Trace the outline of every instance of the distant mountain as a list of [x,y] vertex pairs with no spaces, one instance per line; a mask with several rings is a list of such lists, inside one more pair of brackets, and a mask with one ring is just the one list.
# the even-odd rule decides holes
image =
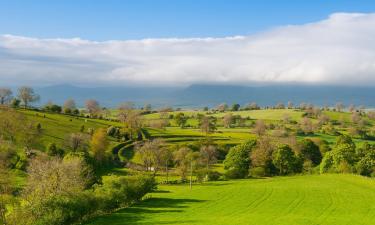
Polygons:
[[238,103],[242,105],[251,102],[256,102],[260,105],[264,106],[277,104],[279,102],[287,103],[287,101],[291,101],[296,104],[303,102],[319,105],[333,105],[338,102],[342,102],[346,104],[364,105],[368,107],[375,107],[375,87],[355,87],[333,86],[318,86],[296,85],[272,86],[258,86],[254,87],[246,86],[224,85],[194,85],[187,87],[99,87],[93,88],[70,86],[72,85],[59,85],[40,88],[36,88],[36,92],[40,94],[42,99],[41,104],[51,100],[61,105],[68,98],[74,98],[78,104],[82,106],[86,100],[92,98],[98,100],[103,106],[114,107],[123,102],[128,101],[132,101],[140,106],[150,102],[154,107],[169,106],[191,108],[196,108],[206,106],[212,107],[221,103],[225,102],[229,104]]

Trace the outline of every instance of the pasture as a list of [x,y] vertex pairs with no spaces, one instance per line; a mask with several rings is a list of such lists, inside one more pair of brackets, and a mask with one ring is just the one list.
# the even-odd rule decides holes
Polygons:
[[370,225],[375,224],[375,180],[354,175],[339,175],[329,174],[323,175],[283,177],[214,182],[198,185],[194,185],[191,191],[187,185],[161,185],[157,191],[148,195],[146,200],[129,208],[121,210],[113,214],[96,218],[85,225],[100,225],[105,224],[118,225],[133,224],[151,225],[172,224],[206,225],[217,224],[250,225],[332,225],[355,224]]

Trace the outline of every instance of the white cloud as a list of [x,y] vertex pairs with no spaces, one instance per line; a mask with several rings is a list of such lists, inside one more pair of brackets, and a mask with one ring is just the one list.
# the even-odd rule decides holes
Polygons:
[[93,84],[161,84],[180,85],[205,82],[225,82],[245,84],[251,84],[255,82],[297,82],[335,84],[372,84],[375,80],[375,14],[358,14],[339,13],[331,15],[328,19],[314,23],[296,26],[284,26],[257,35],[219,38],[173,39],[147,39],[141,40],[96,42],[78,39],[42,39],[5,35],[0,36],[0,82],[12,84],[25,83],[41,84],[60,83]]

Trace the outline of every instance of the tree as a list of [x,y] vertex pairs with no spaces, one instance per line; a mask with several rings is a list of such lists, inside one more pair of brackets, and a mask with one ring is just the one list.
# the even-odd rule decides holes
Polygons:
[[201,147],[200,150],[199,155],[200,153],[200,159],[205,166],[206,166],[206,178],[208,178],[208,174],[211,164],[215,163],[217,160],[217,152],[215,146],[211,145],[205,145]]
[[225,103],[223,103],[219,105],[218,104],[217,109],[218,111],[223,112],[228,110],[228,105]]
[[63,105],[63,112],[67,114],[70,114],[74,112],[74,110],[78,109],[76,108],[76,104],[74,100],[73,99],[69,99],[65,101]]
[[187,173],[189,166],[189,162],[188,155],[193,151],[189,148],[187,147],[183,147],[174,152],[174,160],[177,166],[177,172],[180,174],[181,178],[182,181],[186,181]]
[[224,115],[223,120],[224,127],[229,128],[231,127],[234,121],[234,118],[232,113],[228,113]]
[[202,131],[203,132],[208,136],[208,134],[212,133],[217,129],[216,125],[216,121],[217,121],[216,117],[208,116],[202,116],[199,121],[199,124]]
[[[253,177],[252,171],[257,171],[258,174],[253,175],[260,176],[272,175],[275,169],[273,164],[272,163],[272,154],[274,150],[275,147],[272,143],[270,138],[266,136],[261,136],[263,137],[258,138],[255,148],[250,153],[251,164],[251,168],[250,172]],[[261,169],[261,174],[259,174],[259,173]]]
[[279,174],[284,175],[292,172],[295,171],[296,158],[294,153],[293,150],[287,145],[283,144],[279,146],[278,146],[273,153],[272,156],[273,163],[278,170],[279,168]]
[[7,88],[0,88],[0,104],[2,105],[10,103],[10,102],[12,98],[12,93],[11,89]]
[[181,127],[182,128],[184,128],[188,119],[187,115],[186,117],[184,113],[180,112],[176,114],[174,118],[175,121],[177,125]]
[[329,171],[340,172],[351,172],[356,161],[357,160],[356,147],[354,143],[350,137],[346,135],[343,135],[338,138],[336,143],[332,150],[326,153],[323,158],[322,162],[320,165],[320,170],[322,174]]
[[266,130],[266,126],[263,120],[258,120],[255,122],[255,126],[253,130],[253,131],[256,135],[261,136],[265,134]]
[[153,171],[155,176],[160,168],[165,166],[165,153],[163,149],[165,148],[165,142],[161,139],[155,139],[150,141],[146,141],[143,145],[137,147],[136,151],[136,155],[135,157],[141,161],[147,171]]
[[69,135],[68,135],[65,141],[66,146],[72,150],[74,152],[79,151],[77,150],[82,150],[82,151],[86,150],[88,143],[88,135],[81,133],[73,133]]
[[345,107],[343,103],[342,102],[338,102],[338,104],[337,102],[335,107],[338,112],[341,112],[344,108]]
[[294,106],[293,102],[289,101],[288,101],[287,105],[288,109],[292,109]]
[[300,123],[300,127],[302,131],[306,134],[310,134],[313,133],[313,128],[314,130],[312,122],[309,118],[305,117],[303,118],[302,119]]
[[160,150],[159,155],[161,165],[162,164],[164,164],[165,168],[166,182],[168,182],[169,176],[169,165],[172,159],[173,159],[173,155],[171,149],[164,147]]
[[32,88],[31,87],[23,86],[18,89],[18,98],[20,99],[26,109],[28,107],[30,103],[35,102],[40,100],[40,96],[36,94]]
[[232,105],[231,111],[238,111],[240,108],[240,104],[236,103]]
[[249,103],[246,107],[246,109],[252,110],[256,110],[260,109],[260,108],[256,102],[251,102],[253,103]]
[[198,152],[194,152],[192,151],[187,154],[187,159],[189,160],[190,168],[190,189],[192,189],[192,185],[194,169],[197,167],[197,161],[199,157],[199,153]]
[[99,165],[101,165],[105,160],[106,155],[106,151],[108,147],[109,143],[107,139],[107,133],[105,129],[104,128],[100,128],[96,130],[95,131],[91,138],[90,143],[90,151],[92,156]]
[[139,131],[142,127],[142,118],[141,113],[140,111],[135,109],[133,103],[129,102],[125,103],[122,103],[119,107],[118,119],[123,123],[126,130],[128,131],[130,139],[134,139],[134,134],[138,133]]
[[312,141],[309,139],[303,139],[299,144],[300,150],[300,154],[301,156],[304,160],[308,160],[312,162],[313,166],[319,165],[322,159],[322,156],[318,146]]
[[256,142],[252,140],[243,144],[232,147],[229,151],[223,163],[224,163],[224,167],[227,172],[226,171],[227,176],[231,177],[232,178],[244,178],[247,176],[250,165],[250,160],[249,156],[251,151],[255,147],[256,143]]
[[[78,193],[81,193],[88,185],[91,180],[92,176],[90,169],[84,161],[76,157],[62,160],[57,158],[50,158],[43,156],[37,156],[30,160],[27,170],[28,174],[26,184],[22,192],[23,204],[14,209],[17,217],[17,224],[39,224],[45,218],[46,212],[57,209],[53,208],[58,206],[52,202],[58,203],[56,199],[63,200],[70,196],[74,196]],[[65,200],[59,203],[61,204],[67,203]]]
[[90,99],[85,102],[85,106],[90,116],[90,117],[94,117],[98,116],[99,112],[100,114],[101,109],[98,101],[97,101],[93,99]]

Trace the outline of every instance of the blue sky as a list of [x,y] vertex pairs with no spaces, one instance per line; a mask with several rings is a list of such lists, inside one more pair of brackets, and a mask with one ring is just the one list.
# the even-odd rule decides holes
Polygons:
[[101,41],[106,40],[121,40],[151,38],[164,38],[213,37],[220,37],[251,34],[276,27],[291,24],[303,24],[318,21],[326,18],[331,14],[337,12],[362,12],[366,13],[375,11],[375,1],[367,0],[250,0],[119,0],[21,0],[0,0],[0,34],[8,34],[31,37],[48,38],[68,38],[79,37],[84,39]]

